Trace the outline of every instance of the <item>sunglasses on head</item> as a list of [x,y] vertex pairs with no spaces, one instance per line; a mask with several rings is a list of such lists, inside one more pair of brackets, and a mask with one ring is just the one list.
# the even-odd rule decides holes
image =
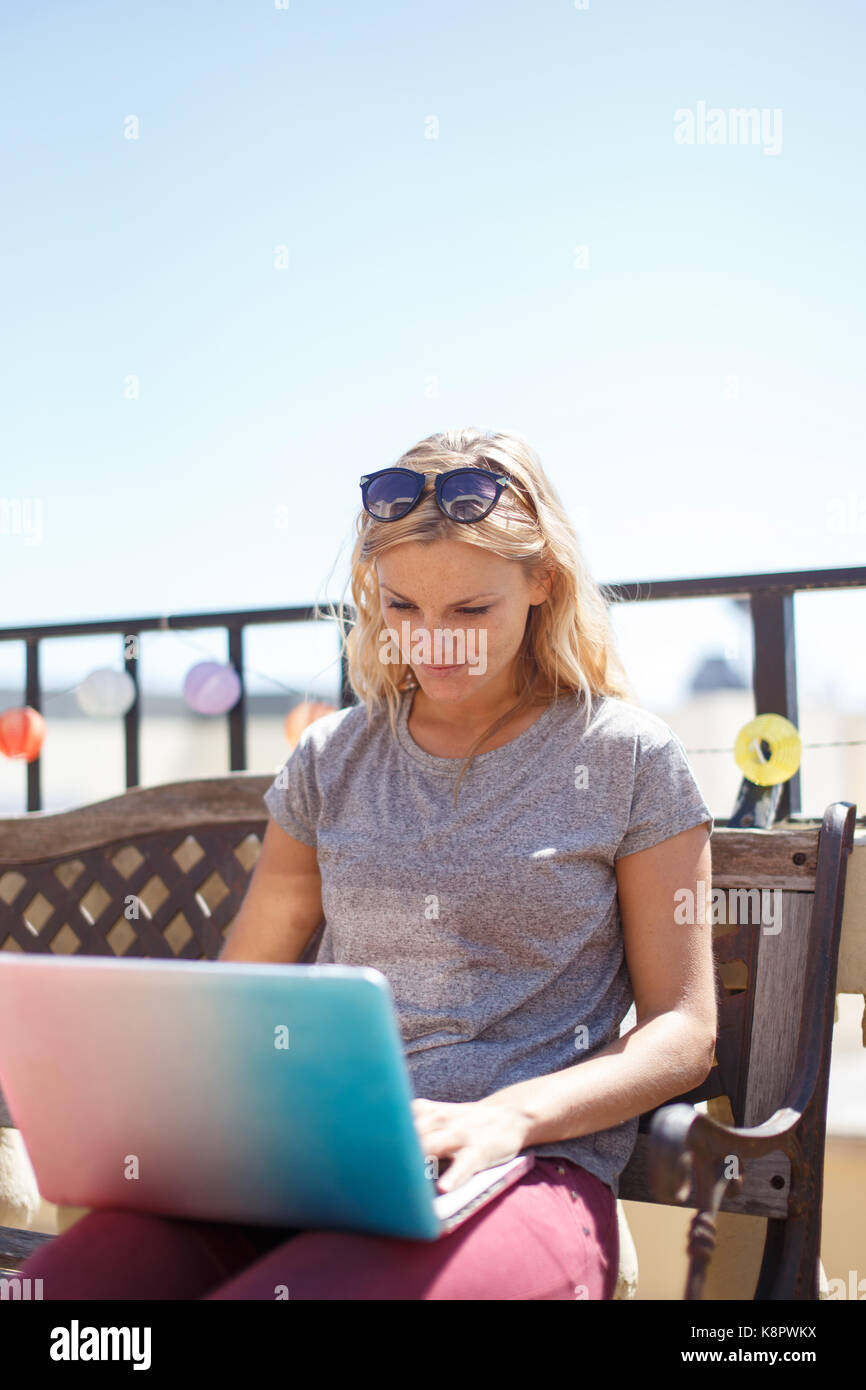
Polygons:
[[514,486],[508,474],[477,467],[461,467],[434,474],[397,467],[389,467],[362,477],[360,483],[364,509],[378,521],[396,521],[406,516],[420,501],[428,477],[435,477],[435,496],[441,511],[451,520],[457,522],[476,522],[486,517],[497,503],[505,487]]

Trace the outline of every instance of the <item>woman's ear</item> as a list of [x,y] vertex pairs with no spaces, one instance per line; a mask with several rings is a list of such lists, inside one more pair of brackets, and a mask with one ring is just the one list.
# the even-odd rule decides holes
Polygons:
[[550,598],[553,582],[553,570],[548,566],[536,573],[533,588],[535,592],[530,602],[534,605],[542,603]]

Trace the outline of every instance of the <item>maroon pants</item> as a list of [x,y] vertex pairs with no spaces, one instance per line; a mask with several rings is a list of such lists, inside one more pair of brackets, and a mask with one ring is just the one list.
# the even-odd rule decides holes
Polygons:
[[43,1280],[42,1295],[45,1300],[278,1300],[547,1300],[612,1299],[618,1275],[619,1245],[616,1199],[611,1189],[588,1171],[564,1159],[539,1157],[531,1170],[445,1238],[430,1242],[354,1233],[269,1228],[178,1219],[116,1209],[93,1210],[28,1258],[19,1275]]

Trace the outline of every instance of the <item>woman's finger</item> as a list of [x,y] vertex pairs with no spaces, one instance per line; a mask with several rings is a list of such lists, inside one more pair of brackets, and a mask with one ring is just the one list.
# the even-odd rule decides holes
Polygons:
[[465,1146],[467,1141],[466,1134],[457,1129],[437,1129],[426,1132],[420,1136],[426,1153],[438,1156],[443,1156],[453,1154]]
[[454,1159],[445,1174],[439,1179],[438,1186],[442,1192],[452,1190],[466,1181],[485,1166],[481,1156],[471,1149],[463,1149]]

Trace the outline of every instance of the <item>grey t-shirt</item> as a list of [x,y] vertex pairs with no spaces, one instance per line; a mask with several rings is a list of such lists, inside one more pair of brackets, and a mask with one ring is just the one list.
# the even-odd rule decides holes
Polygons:
[[[294,838],[316,847],[322,882],[323,919],[317,962],[375,967],[389,979],[415,1096],[448,1102],[475,1101],[513,1083],[576,1065],[616,1038],[633,1003],[616,890],[615,861],[703,822],[714,824],[679,739],[662,719],[617,697],[595,697],[588,732],[581,693],[568,691],[511,742],[476,756],[462,781],[454,811],[454,784],[465,759],[437,757],[420,748],[407,729],[412,690],[402,694],[396,741],[384,706],[373,714],[369,729],[363,703],[334,712],[309,724],[263,800],[275,821]],[[618,1195],[620,1174],[632,1154],[638,1131],[638,1116],[600,1132],[531,1146],[538,1155],[567,1157],[603,1180]]]

